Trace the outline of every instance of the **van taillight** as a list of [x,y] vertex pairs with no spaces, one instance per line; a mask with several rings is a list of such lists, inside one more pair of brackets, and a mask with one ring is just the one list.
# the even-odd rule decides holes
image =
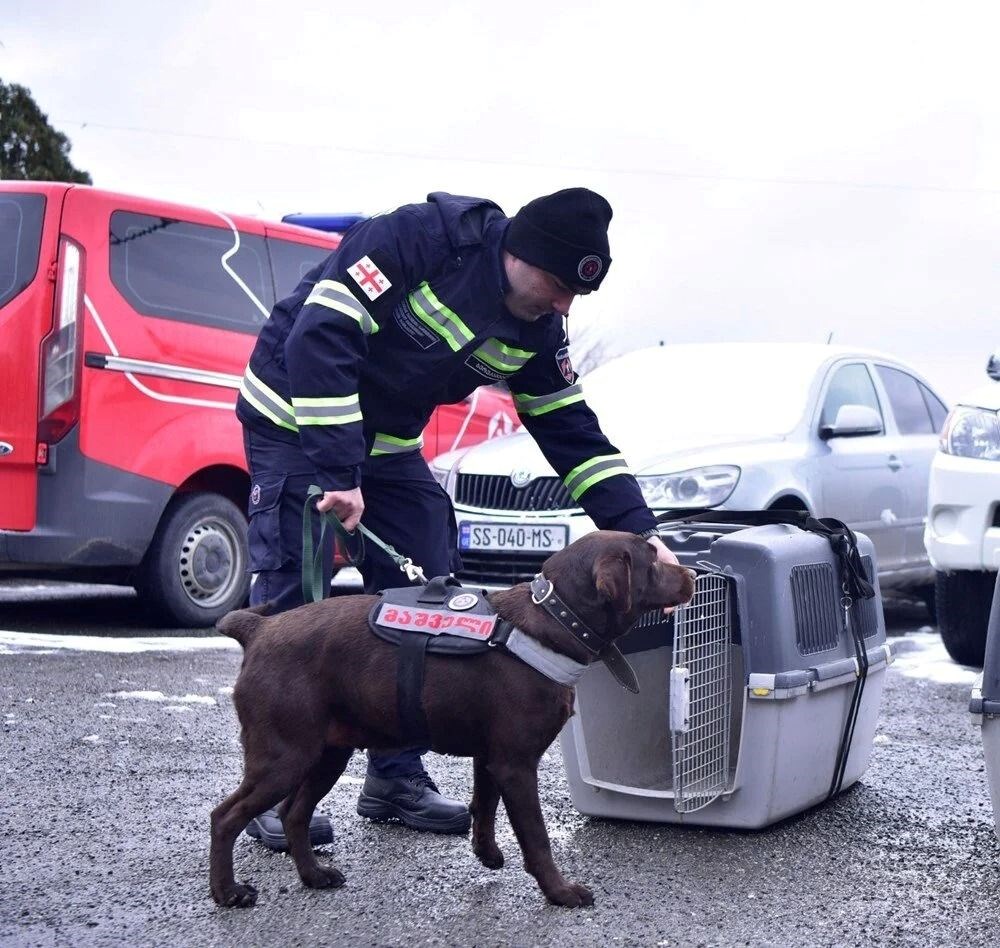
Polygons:
[[64,237],[60,243],[59,264],[53,329],[43,340],[41,350],[41,400],[38,440],[41,444],[55,442],[63,437],[76,422],[79,411],[79,383],[78,328],[84,291],[83,268],[83,255],[81,247]]

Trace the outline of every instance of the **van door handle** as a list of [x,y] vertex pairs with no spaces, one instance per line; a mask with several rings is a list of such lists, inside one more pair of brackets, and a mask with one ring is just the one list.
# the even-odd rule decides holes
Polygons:
[[900,470],[903,465],[902,463],[896,455],[889,455],[888,460],[888,466],[891,470],[896,471]]

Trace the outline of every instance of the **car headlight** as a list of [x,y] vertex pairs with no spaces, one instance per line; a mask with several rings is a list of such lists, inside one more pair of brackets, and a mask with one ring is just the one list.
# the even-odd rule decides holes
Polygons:
[[1000,418],[996,412],[960,406],[950,412],[944,424],[940,440],[940,448],[945,453],[963,457],[991,460],[1000,460]]
[[719,465],[702,467],[664,475],[638,475],[637,479],[647,504],[652,508],[690,508],[715,506],[722,503],[731,495],[737,484],[740,476],[740,468],[736,466]]

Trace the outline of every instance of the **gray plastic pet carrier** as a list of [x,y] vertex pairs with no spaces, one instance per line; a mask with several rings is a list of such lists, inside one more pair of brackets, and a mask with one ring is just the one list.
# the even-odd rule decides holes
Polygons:
[[698,571],[694,599],[667,618],[660,612],[645,613],[620,643],[640,682],[640,694],[627,693],[601,664],[593,666],[577,685],[576,712],[560,735],[573,805],[587,815],[758,829],[819,803],[855,782],[868,767],[887,667],[893,656],[887,644],[872,543],[858,534],[855,560],[876,593],[871,599],[845,598],[843,566],[828,537],[782,523],[753,526],[691,523],[662,525],[661,536],[683,564]]
[[981,725],[986,768],[993,808],[995,829],[1000,837],[1000,575],[998,575],[989,621],[983,671],[972,690],[970,709],[974,723]]

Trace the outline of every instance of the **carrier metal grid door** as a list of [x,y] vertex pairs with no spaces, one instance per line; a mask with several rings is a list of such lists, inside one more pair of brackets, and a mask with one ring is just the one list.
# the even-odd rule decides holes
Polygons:
[[674,806],[679,813],[696,811],[710,804],[726,790],[728,781],[731,700],[730,657],[731,626],[729,580],[718,573],[702,573],[696,579],[694,596],[690,602],[675,612],[675,630],[670,687],[670,722],[673,763]]

